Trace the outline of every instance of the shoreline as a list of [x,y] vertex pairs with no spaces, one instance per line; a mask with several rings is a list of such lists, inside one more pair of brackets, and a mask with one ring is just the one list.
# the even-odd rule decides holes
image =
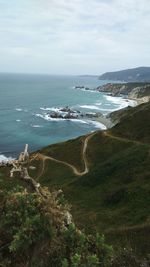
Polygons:
[[[131,108],[132,106],[132,108],[148,102],[150,101],[150,97],[148,96],[147,96],[140,98],[135,98],[127,96],[125,98],[122,96],[117,96],[118,100],[120,97],[121,99],[126,101],[130,104],[125,107],[117,109],[109,113],[105,116],[103,117],[93,118],[93,121],[96,121],[101,123],[107,128],[105,129],[109,129],[113,127],[116,123],[111,119],[110,114],[112,114],[114,112],[120,111],[130,106]],[[130,105],[131,102],[129,101],[134,101],[134,103],[132,102],[133,105]],[[116,98],[116,96],[111,96],[112,98]],[[108,96],[109,96],[111,95],[105,94]]]
[[[91,121],[96,122],[102,124],[99,128],[97,126],[97,130],[101,130],[101,131],[105,130],[104,128],[105,126],[106,130],[112,128],[116,123],[111,119],[110,114],[114,112],[120,111],[129,106],[133,107],[148,102],[150,99],[150,97],[136,98],[132,98],[127,96],[125,99],[123,96],[111,96],[105,92],[103,92],[105,95],[115,99],[116,98],[122,100],[128,104],[123,107],[114,109],[114,110],[109,112],[107,115],[103,115],[98,117],[94,117],[87,120],[84,120],[89,122]],[[8,157],[4,154],[0,154],[0,163],[5,162],[7,163],[10,160],[14,159],[10,154]],[[71,139],[68,139],[65,141],[69,140]],[[118,103],[119,105],[119,100]],[[133,103],[134,100],[134,105]],[[120,105],[121,107],[121,102]],[[131,105],[129,104],[132,103]],[[95,129],[94,131],[96,131]],[[131,101],[133,102],[130,102]]]
[[135,98],[129,97],[126,99],[132,100],[138,103],[137,104],[136,106],[146,103],[150,101],[150,97],[148,96],[147,96],[140,98]]

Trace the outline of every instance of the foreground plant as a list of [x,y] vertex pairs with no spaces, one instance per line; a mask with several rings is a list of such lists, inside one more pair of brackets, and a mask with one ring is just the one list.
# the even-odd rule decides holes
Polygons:
[[83,266],[81,267],[109,266],[112,258],[112,247],[105,244],[104,236],[96,235],[97,236],[87,235],[76,228],[75,224],[73,223],[69,205],[65,201],[61,190],[50,193],[47,188],[43,189],[41,196],[33,192],[29,192],[21,187],[17,187],[16,189],[7,193],[3,197],[1,203],[1,210],[0,233],[1,238],[0,257],[0,266],[11,267],[15,266],[16,267],[24,266],[33,267],[74,267]]

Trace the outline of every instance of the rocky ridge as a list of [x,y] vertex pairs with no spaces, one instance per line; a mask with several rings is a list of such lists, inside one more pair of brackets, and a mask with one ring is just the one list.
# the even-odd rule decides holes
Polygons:
[[100,92],[104,92],[109,94],[113,96],[123,96],[127,97],[131,99],[140,99],[144,101],[142,102],[148,102],[150,99],[150,83],[120,83],[116,84],[112,83],[109,83],[98,87],[97,90]]

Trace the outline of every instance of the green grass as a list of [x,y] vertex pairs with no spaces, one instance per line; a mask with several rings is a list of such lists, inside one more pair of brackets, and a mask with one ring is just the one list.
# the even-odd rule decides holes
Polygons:
[[55,187],[56,188],[61,188],[68,183],[69,183],[74,180],[74,176],[72,170],[69,168],[61,164],[59,164],[55,162],[48,160],[46,160],[45,165],[45,170],[41,177],[40,176],[39,181],[40,183],[50,187],[51,188]]
[[125,137],[132,140],[136,140],[147,143],[150,143],[150,102],[147,103],[139,106],[138,106],[125,112],[126,115],[122,118],[121,122],[111,129],[111,132],[115,135]]
[[59,160],[64,161],[68,163],[72,164],[77,168],[82,171],[84,168],[84,166],[82,158],[82,150],[84,137],[79,137],[79,138],[57,144],[52,145],[42,149],[40,152],[41,153],[48,156],[53,157]]

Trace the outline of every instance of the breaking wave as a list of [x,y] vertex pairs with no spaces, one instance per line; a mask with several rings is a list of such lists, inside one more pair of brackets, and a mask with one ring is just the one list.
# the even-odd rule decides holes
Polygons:
[[19,112],[23,111],[22,110],[21,108],[16,108],[15,110]]
[[103,96],[105,97],[107,101],[109,101],[114,104],[118,106],[119,107],[117,107],[112,110],[116,110],[124,108],[128,106],[132,106],[133,107],[137,105],[137,102],[133,100],[127,99],[125,99],[121,97],[117,97],[105,95]]
[[100,110],[100,108],[94,105],[81,105],[78,107],[82,108],[96,110]]
[[81,123],[88,124],[86,121],[78,119],[70,119],[56,118],[52,118],[47,114],[35,114],[36,117],[39,117],[47,121],[61,122],[65,121],[69,121]]
[[41,125],[32,125],[31,123],[31,127],[36,128],[43,128],[43,126]]
[[15,158],[9,157],[4,156],[6,155],[0,155],[0,162],[6,162],[7,163],[9,161],[14,159]]

